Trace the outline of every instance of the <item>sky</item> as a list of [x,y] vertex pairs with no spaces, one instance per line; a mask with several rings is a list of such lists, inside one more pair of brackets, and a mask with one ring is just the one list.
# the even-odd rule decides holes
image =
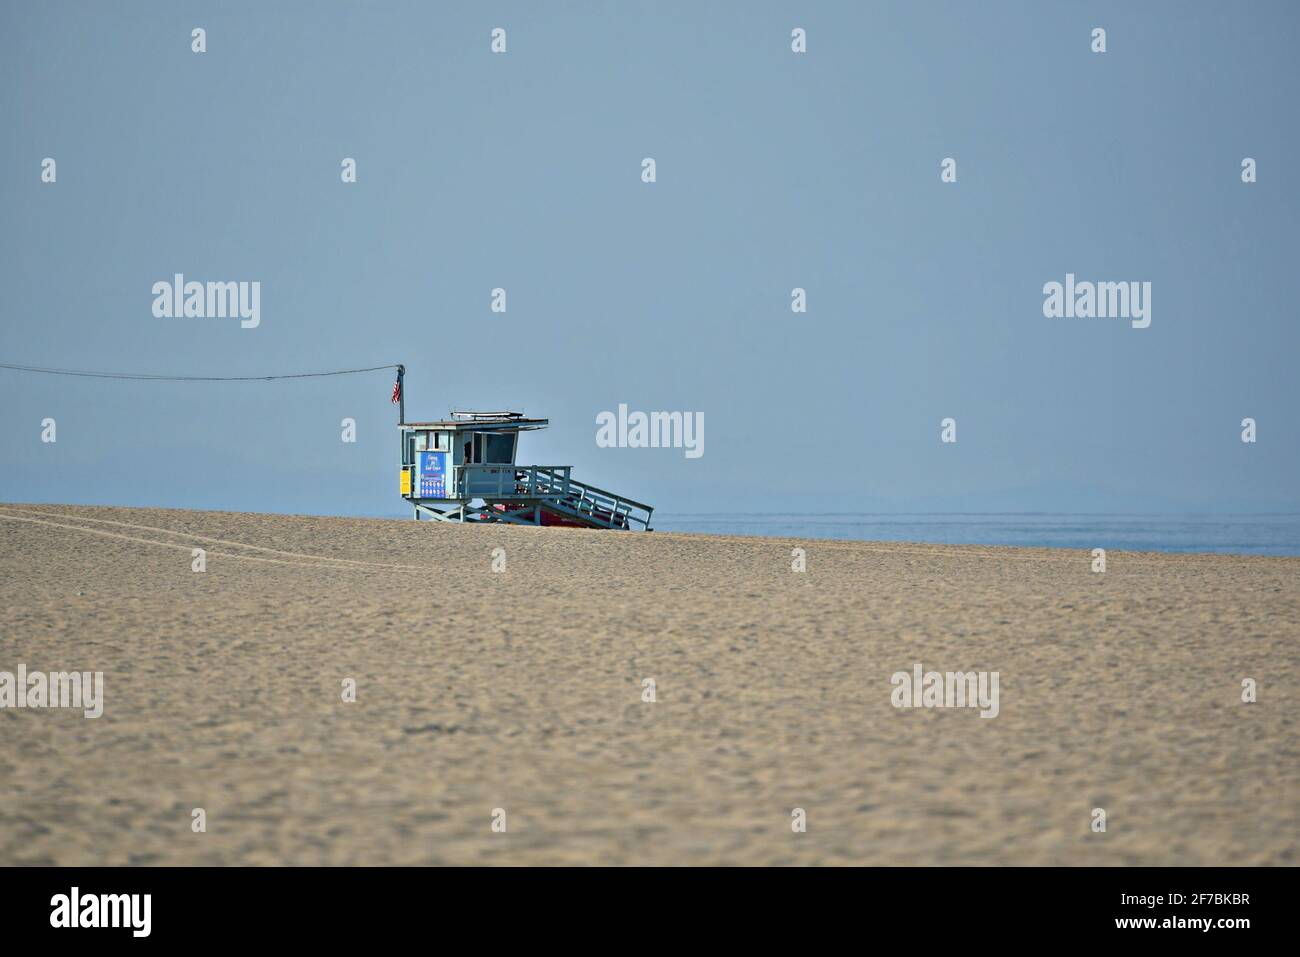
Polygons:
[[[520,462],[573,465],[575,477],[675,513],[714,511],[1280,511],[1300,509],[1295,242],[1300,5],[1289,3],[656,2],[652,3],[142,2],[123,4],[6,0],[0,17],[0,362],[144,374],[266,375],[405,363],[408,419],[442,418],[450,408],[520,408],[553,424],[521,440]],[[260,383],[174,383],[43,376],[0,369],[0,500],[352,515],[408,515],[397,493],[398,447],[391,373]],[[1043,287],[1070,275],[1091,282],[1150,282],[1150,321],[1045,317]],[[703,416],[704,450],[599,447],[595,417],[619,407]],[[260,321],[154,316],[155,282],[260,282]],[[792,289],[806,289],[807,312],[792,312]],[[1257,182],[1242,182],[1244,157],[1256,160]],[[192,52],[192,29],[206,30],[206,52]],[[356,420],[356,442],[342,442],[342,419]],[[956,442],[940,441],[943,419],[956,421]],[[491,311],[494,288],[506,289],[506,312]],[[343,159],[356,160],[356,183],[342,182]],[[956,182],[940,179],[943,159],[956,160]],[[806,53],[792,52],[793,29],[806,31]],[[1241,441],[1245,417],[1256,420],[1256,442]],[[505,30],[506,52],[492,52],[493,29]],[[1092,51],[1096,27],[1106,30],[1106,52]],[[655,182],[643,182],[643,159],[655,159]]]

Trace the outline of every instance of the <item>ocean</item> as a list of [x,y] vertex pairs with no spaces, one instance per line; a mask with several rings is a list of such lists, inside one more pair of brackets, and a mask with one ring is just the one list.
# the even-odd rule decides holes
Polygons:
[[999,513],[854,514],[740,513],[655,514],[652,524],[657,530],[736,535],[1038,547],[1216,553],[1293,556],[1300,555],[1300,513],[1230,515]]

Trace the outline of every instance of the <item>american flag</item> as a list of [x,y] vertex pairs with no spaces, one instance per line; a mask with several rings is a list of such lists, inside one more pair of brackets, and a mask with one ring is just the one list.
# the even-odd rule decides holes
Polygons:
[[393,387],[391,398],[391,403],[398,403],[401,397],[401,382],[400,377],[395,383]]

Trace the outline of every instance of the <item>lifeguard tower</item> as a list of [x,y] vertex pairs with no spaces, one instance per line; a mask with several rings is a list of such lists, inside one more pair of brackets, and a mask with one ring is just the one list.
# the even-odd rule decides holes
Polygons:
[[547,427],[549,420],[526,418],[520,412],[488,412],[452,411],[449,419],[427,422],[400,422],[401,442],[400,493],[412,506],[416,521],[425,516],[436,521],[490,522],[649,531],[652,507],[572,479],[570,466],[517,465],[516,459],[519,434]]

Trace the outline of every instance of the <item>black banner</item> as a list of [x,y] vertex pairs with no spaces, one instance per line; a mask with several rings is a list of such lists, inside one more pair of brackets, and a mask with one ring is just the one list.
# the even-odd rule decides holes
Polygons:
[[28,939],[53,944],[76,933],[78,944],[124,943],[209,944],[283,940],[297,945],[396,942],[431,931],[485,944],[587,942],[616,949],[707,941],[809,944],[833,934],[871,942],[932,943],[945,949],[1005,942],[1119,940],[1128,937],[1138,943],[1239,945],[1264,929],[1278,933],[1286,924],[1281,912],[1292,874],[1286,869],[1178,868],[1088,869],[1009,868],[1005,869],[431,869],[11,868],[0,871],[0,912],[7,944]]

